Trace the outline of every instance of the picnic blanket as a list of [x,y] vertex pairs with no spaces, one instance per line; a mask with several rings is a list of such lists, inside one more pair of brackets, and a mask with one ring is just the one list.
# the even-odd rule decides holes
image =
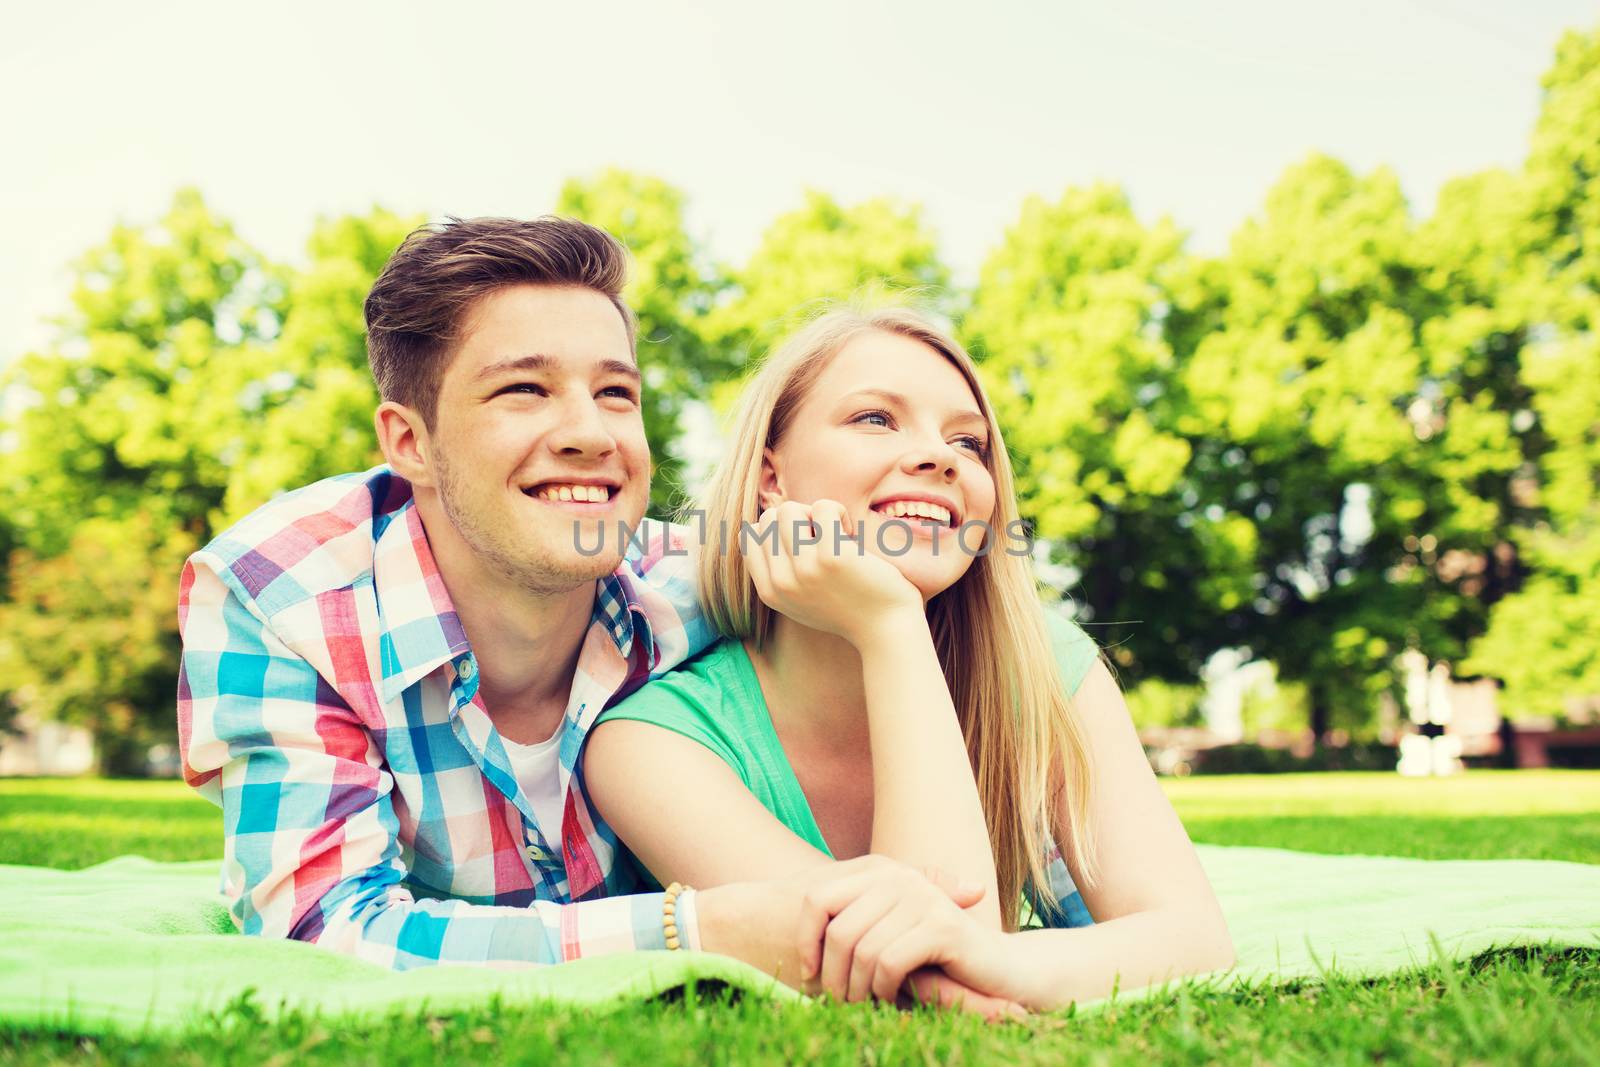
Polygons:
[[[719,981],[757,996],[799,999],[799,995],[739,961],[707,954],[657,952],[597,957],[550,967],[509,970],[433,966],[397,974],[308,944],[247,938],[236,933],[218,894],[217,862],[159,863],[130,855],[79,871],[0,865],[0,1024],[93,1033],[151,1034],[182,1029],[242,999],[268,1019],[291,1010],[372,1022],[400,1013],[446,1014],[500,1000],[505,1005],[542,1000],[606,1011],[694,982]],[[1223,906],[1237,950],[1238,964],[1199,983],[1209,988],[1320,977],[1330,971],[1364,978],[1426,965],[1438,957],[1468,958],[1490,948],[1537,945],[1600,948],[1600,865],[1530,860],[1431,861],[1386,857],[1312,854],[1279,849],[1198,845],[1197,851]],[[1120,994],[1119,1001],[1159,995],[1170,986]],[[1106,1005],[1101,1001],[1078,1006],[1088,1012]]]

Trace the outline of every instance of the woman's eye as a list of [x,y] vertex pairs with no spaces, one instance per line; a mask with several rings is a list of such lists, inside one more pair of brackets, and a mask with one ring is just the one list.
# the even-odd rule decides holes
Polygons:
[[870,420],[882,420],[868,424],[890,427],[892,425],[892,421],[887,413],[882,411],[868,411],[856,416],[852,421],[858,423],[866,423]]
[[964,435],[956,439],[956,443],[960,444],[968,448],[981,457],[985,455],[986,451],[986,447],[982,441],[975,437],[968,435]]

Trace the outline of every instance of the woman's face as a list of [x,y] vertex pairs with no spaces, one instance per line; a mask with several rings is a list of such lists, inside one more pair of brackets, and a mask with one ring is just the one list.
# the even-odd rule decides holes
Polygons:
[[[962,523],[994,524],[995,486],[985,461],[990,444],[987,424],[963,375],[951,361],[918,339],[873,329],[854,337],[834,355],[797,409],[781,443],[765,455],[761,500],[763,510],[787,499],[807,504],[827,498],[843,505],[866,540],[866,549],[894,563],[921,592],[925,601],[954,584],[971,565],[984,542],[984,528],[971,527],[958,539]],[[823,531],[822,549],[831,551],[832,531]],[[989,533],[998,547],[1000,531]]]

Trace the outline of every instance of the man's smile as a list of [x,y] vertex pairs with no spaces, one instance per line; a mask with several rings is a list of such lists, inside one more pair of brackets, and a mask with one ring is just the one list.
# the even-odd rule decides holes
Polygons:
[[522,490],[525,496],[542,504],[577,513],[603,513],[613,509],[621,493],[621,487],[615,480],[585,478],[568,480],[552,480],[537,483]]

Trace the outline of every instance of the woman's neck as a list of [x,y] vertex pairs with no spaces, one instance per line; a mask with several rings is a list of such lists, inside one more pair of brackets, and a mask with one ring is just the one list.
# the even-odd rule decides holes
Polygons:
[[756,671],[774,726],[786,746],[799,745],[809,751],[845,749],[867,754],[869,734],[861,659],[855,647],[839,636],[807,627],[775,612],[773,630],[764,647],[758,650],[751,638],[743,643]]

